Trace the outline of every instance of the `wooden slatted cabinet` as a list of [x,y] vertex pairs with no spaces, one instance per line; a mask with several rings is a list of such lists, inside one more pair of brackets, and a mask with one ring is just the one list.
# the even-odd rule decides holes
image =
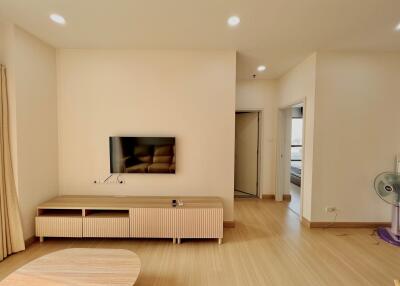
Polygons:
[[[57,197],[38,206],[36,220],[36,234],[42,242],[45,237],[69,237],[138,238],[171,238],[179,243],[182,238],[216,238],[221,244],[223,236],[223,207],[221,199],[214,197],[124,197],[98,196],[62,196]],[[175,207],[171,205],[172,198],[182,200],[185,205]]]

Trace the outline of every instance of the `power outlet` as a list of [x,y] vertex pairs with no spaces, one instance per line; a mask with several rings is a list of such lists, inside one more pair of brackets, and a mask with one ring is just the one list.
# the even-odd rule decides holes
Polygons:
[[334,212],[338,209],[336,207],[332,206],[327,206],[329,207],[325,207],[325,212],[330,213]]

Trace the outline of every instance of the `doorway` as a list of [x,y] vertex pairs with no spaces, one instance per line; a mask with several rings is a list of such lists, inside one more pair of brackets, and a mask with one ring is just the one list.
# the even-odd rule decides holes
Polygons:
[[276,197],[278,201],[289,197],[289,201],[288,208],[300,216],[301,216],[302,208],[302,202],[303,170],[304,136],[304,103],[301,103],[290,106],[279,111],[279,120],[278,165],[278,176]]
[[290,177],[289,192],[291,200],[290,199],[289,208],[297,214],[300,215],[301,195],[302,175],[303,163],[302,165],[303,143],[303,108],[301,105],[292,107],[291,128],[291,136],[290,141],[291,145],[290,150]]
[[251,112],[236,112],[235,117],[235,166],[234,189],[235,197],[259,197],[259,138],[260,112],[253,111]]

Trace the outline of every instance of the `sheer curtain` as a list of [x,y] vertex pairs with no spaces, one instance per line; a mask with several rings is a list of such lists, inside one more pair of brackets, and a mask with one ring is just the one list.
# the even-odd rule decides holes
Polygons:
[[17,195],[12,166],[10,145],[9,130],[8,98],[7,89],[7,79],[5,66],[0,65],[1,69],[0,86],[0,261],[11,254],[25,249],[23,234]]

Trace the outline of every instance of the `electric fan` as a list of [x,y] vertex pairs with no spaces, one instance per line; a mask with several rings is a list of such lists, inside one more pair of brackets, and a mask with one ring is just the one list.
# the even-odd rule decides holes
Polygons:
[[400,214],[399,210],[400,202],[400,173],[392,172],[385,172],[378,175],[375,179],[374,184],[375,190],[379,197],[384,201],[392,205],[392,216],[391,227],[389,228],[382,227],[378,228],[377,232],[380,238],[387,242],[400,247]]

